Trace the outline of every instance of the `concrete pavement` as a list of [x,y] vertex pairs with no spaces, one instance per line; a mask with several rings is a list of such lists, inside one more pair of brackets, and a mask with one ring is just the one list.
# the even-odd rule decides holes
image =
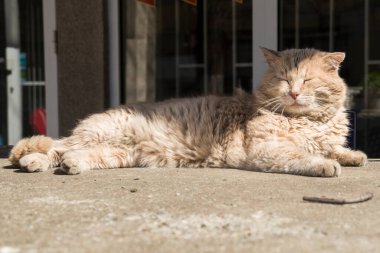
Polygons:
[[[19,252],[202,252],[380,252],[380,162],[370,162],[365,168],[344,168],[339,178],[316,178],[225,169],[155,169],[139,168],[90,171],[76,176],[54,174],[54,170],[43,173],[23,173],[16,169],[7,167],[8,163],[5,159],[0,159],[0,253]],[[303,195],[324,195],[334,197],[347,197],[360,195],[372,191],[374,199],[360,204],[340,205],[309,203],[302,200]]]

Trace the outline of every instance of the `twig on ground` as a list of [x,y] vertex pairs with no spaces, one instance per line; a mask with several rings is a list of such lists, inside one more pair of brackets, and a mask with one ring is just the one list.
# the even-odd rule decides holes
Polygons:
[[369,192],[365,194],[357,197],[349,198],[328,198],[324,196],[318,197],[309,196],[305,196],[304,195],[303,200],[313,202],[323,203],[332,204],[341,204],[339,205],[348,204],[358,203],[362,202],[367,201],[373,198],[373,193],[369,193]]

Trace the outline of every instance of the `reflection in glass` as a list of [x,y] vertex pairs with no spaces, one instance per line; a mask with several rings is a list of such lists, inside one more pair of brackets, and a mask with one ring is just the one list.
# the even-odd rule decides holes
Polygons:
[[181,84],[179,94],[180,97],[191,97],[198,96],[204,94],[204,70],[201,68],[185,68],[180,70],[180,82]]
[[241,67],[237,68],[236,80],[235,82],[237,86],[241,88],[247,92],[252,92],[252,87],[253,87],[252,83],[253,79],[252,72],[252,67]]
[[369,32],[369,53],[370,51],[369,58],[371,60],[380,60],[380,24],[380,1],[378,0],[369,0]]
[[179,35],[178,33],[179,41],[179,59],[180,64],[197,63],[203,63],[203,43],[204,45],[203,36],[203,5],[201,2],[196,6],[191,5],[186,3],[182,1],[178,1],[179,8],[178,21]]
[[252,1],[244,1],[241,3],[235,2],[235,8],[236,14],[235,12],[236,26],[236,61],[239,63],[252,63]]
[[[380,24],[380,1],[374,0],[350,0],[346,1],[330,0],[279,0],[279,49],[283,49],[296,47],[300,48],[311,47],[326,51],[341,51],[346,52],[346,58],[342,65],[340,73],[348,85],[348,100],[347,104],[351,110],[350,116],[357,115],[351,126],[356,134],[356,148],[364,150],[371,157],[380,157],[379,147],[380,139],[380,106],[380,46],[379,30]],[[369,3],[369,17],[365,16],[365,3]],[[369,39],[369,55],[364,55],[367,51],[365,43]],[[368,36],[364,31],[367,24],[369,31]]]
[[308,47],[317,48],[321,50],[328,51],[329,49],[329,13],[330,9],[329,0],[297,0],[299,5],[299,41],[298,48],[304,48]]
[[334,35],[332,39],[333,43],[332,51],[341,51],[346,53],[346,57],[342,65],[340,72],[341,75],[345,80],[349,86],[363,86],[364,69],[363,65],[364,61],[364,0],[352,0],[350,1],[341,1],[339,2],[335,1],[334,9],[333,34]]

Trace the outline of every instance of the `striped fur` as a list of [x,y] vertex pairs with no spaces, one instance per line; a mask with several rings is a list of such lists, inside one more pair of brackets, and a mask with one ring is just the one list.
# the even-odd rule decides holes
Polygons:
[[252,94],[241,93],[230,97],[211,96],[195,98],[169,100],[164,102],[145,104],[132,104],[109,110],[103,113],[92,115],[81,121],[73,131],[71,136],[54,141],[48,137],[38,136],[22,140],[12,149],[9,160],[29,172],[43,171],[55,166],[69,174],[77,174],[85,170],[130,167],[225,167],[268,172],[285,173],[313,176],[339,176],[342,165],[361,166],[366,163],[366,155],[359,151],[353,151],[345,147],[348,130],[348,122],[344,106],[346,94],[346,85],[338,74],[339,65],[344,60],[344,53],[329,53],[311,49],[294,49],[277,52],[262,48],[269,67],[258,89]]

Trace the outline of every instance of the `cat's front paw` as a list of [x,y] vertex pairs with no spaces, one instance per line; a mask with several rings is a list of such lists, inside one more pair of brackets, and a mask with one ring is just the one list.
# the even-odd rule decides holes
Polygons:
[[23,156],[18,162],[21,169],[27,172],[40,172],[48,170],[50,166],[50,162],[47,156],[47,155],[39,153],[34,153]]
[[340,156],[338,160],[338,161],[342,166],[346,166],[361,167],[366,165],[367,161],[367,155],[361,151],[350,151]]
[[62,158],[60,170],[61,170],[67,174],[72,175],[80,174],[83,170],[86,170],[87,165],[80,159],[82,158],[77,156],[79,155],[75,153],[78,153],[74,151],[75,152],[69,152],[64,154]]
[[318,158],[313,159],[310,164],[310,168],[309,173],[310,171],[311,176],[330,177],[338,177],[341,173],[341,166],[337,161],[330,159],[323,159],[318,157]]

